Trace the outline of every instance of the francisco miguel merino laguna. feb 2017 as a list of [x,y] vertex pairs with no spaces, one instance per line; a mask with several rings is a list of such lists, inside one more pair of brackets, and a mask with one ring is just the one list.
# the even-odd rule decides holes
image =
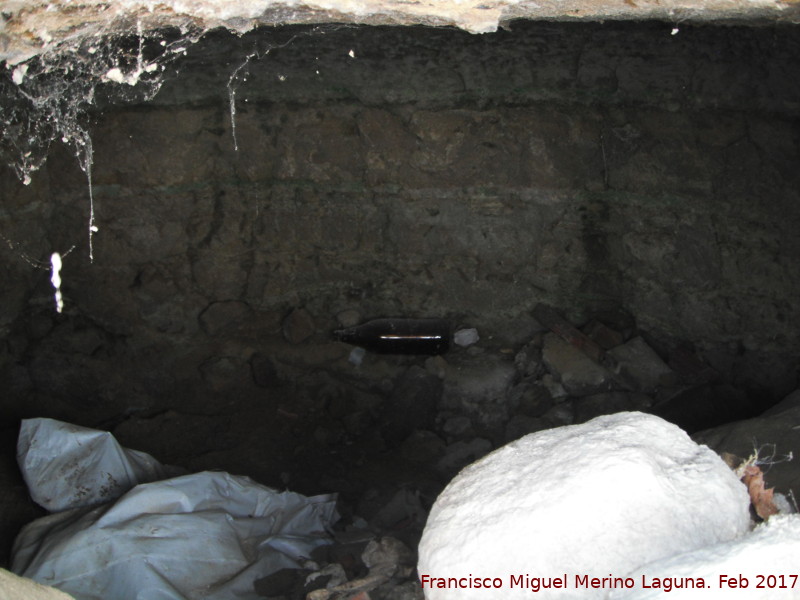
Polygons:
[[[566,573],[558,576],[542,577],[526,574],[510,575],[506,578],[471,575],[459,577],[436,577],[426,574],[420,574],[420,581],[422,588],[453,589],[528,589],[533,593],[549,589],[566,589],[572,587],[576,589],[630,589],[636,587],[636,580],[632,577],[618,577],[610,574],[606,577],[593,577],[583,574],[576,574],[570,578]],[[666,593],[675,589],[702,589],[708,587],[702,577],[649,577],[643,574],[639,581],[641,589],[660,589]]]

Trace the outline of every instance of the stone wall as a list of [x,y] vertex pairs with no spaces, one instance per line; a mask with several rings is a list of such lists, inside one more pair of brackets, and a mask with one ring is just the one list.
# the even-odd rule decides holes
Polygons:
[[[530,312],[539,301],[555,305],[579,322],[597,310],[622,307],[658,339],[694,341],[705,359],[747,385],[764,386],[777,397],[793,389],[796,375],[800,241],[798,153],[800,86],[797,69],[800,34],[795,28],[682,27],[676,36],[666,24],[513,24],[511,30],[479,36],[448,29],[343,27],[268,29],[237,37],[218,31],[191,48],[152,103],[120,106],[99,103],[90,128],[94,144],[93,190],[98,232],[93,238],[93,263],[88,259],[88,185],[74,158],[55,147],[45,168],[24,188],[7,168],[0,180],[2,299],[4,416],[45,414],[94,425],[166,409],[215,413],[243,399],[288,398],[324,388],[332,371],[350,378],[349,349],[329,339],[341,313],[355,310],[360,318],[390,315],[445,316],[455,324],[477,327],[487,348],[518,350],[537,329]],[[65,313],[55,314],[46,266],[51,253],[72,248],[62,269]],[[366,378],[377,387],[398,374],[392,363]],[[286,333],[286,315],[301,308],[305,330]],[[233,89],[236,102],[234,139],[229,99]]]

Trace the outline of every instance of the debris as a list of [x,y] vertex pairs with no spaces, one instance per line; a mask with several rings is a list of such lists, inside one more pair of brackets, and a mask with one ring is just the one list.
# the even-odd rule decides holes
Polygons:
[[609,351],[607,355],[611,360],[614,373],[618,375],[621,382],[632,391],[649,392],[655,392],[660,386],[668,385],[674,381],[674,373],[645,341],[642,337],[637,336],[626,343]]
[[455,344],[464,347],[472,345],[478,342],[480,338],[477,329],[473,328],[468,328],[466,329],[460,329],[455,332],[453,340]]
[[362,559],[365,565],[369,570],[370,575],[379,574],[388,578],[405,569],[409,570],[413,569],[416,556],[414,552],[399,540],[390,536],[385,536],[378,540],[374,540],[368,543],[362,555]]
[[797,450],[798,426],[800,419],[800,394],[793,393],[775,407],[776,413],[771,409],[756,417],[724,424],[712,429],[704,430],[692,436],[699,443],[707,445],[722,455],[734,470],[747,461],[738,457],[757,455],[756,464],[764,470],[767,485],[775,489],[774,502],[782,512],[797,512],[793,510],[785,510],[793,504],[793,490],[797,491],[800,478],[800,463],[795,458],[793,450]]
[[366,354],[366,349],[359,347],[354,347],[351,351],[348,357],[348,361],[355,366],[360,366],[363,362],[364,358]]
[[543,304],[537,304],[533,312],[534,315],[539,322],[572,346],[582,351],[589,357],[595,361],[600,362],[604,354],[603,349],[594,341],[588,337],[567,320],[562,317],[552,308]]
[[548,369],[560,382],[568,393],[573,396],[580,396],[589,395],[610,390],[613,379],[612,375],[606,368],[599,364],[576,346],[567,342],[561,337],[553,333],[548,333],[544,337],[543,360]]
[[542,362],[542,336],[536,336],[536,339],[525,346],[515,355],[514,362],[517,369],[523,377],[539,377],[544,371],[544,366]]
[[338,563],[332,563],[308,575],[305,580],[305,584],[306,588],[320,588],[323,586],[327,589],[331,589],[344,583],[348,580],[343,567]]
[[722,453],[723,460],[730,466],[734,463],[733,470],[747,487],[751,502],[754,511],[762,520],[766,520],[770,517],[781,512],[775,500],[774,488],[766,488],[764,476],[759,464],[769,464],[769,461],[762,461],[759,456],[760,452],[757,448],[748,459],[743,460],[730,453]]
[[605,350],[609,350],[624,343],[624,338],[623,334],[611,328],[596,320],[591,320],[583,329],[583,333],[591,340],[596,343]]
[[[369,600],[373,591],[377,592],[385,583],[390,588],[395,588],[412,582],[406,581],[414,576],[414,564],[416,560],[416,553],[396,538],[389,536],[385,536],[369,541],[361,555],[361,560],[368,571],[366,576],[337,584],[328,586],[324,589],[315,590],[307,594],[306,600]],[[381,594],[377,597],[386,598],[385,594]]]
[[13,572],[56,587],[79,598],[132,597],[144,590],[153,597],[192,598],[198,587],[215,591],[206,598],[230,598],[254,587],[258,579],[287,567],[300,567],[315,548],[330,543],[327,531],[338,518],[334,494],[311,497],[270,489],[244,477],[209,471],[168,478],[168,471],[149,455],[120,447],[110,434],[45,419],[24,421],[18,441],[21,470],[33,496],[50,510],[60,511],[29,523],[16,538],[11,562]]
[[541,382],[555,402],[558,402],[567,398],[569,394],[561,383],[555,379],[553,375],[548,373],[541,378]]
[[221,472],[203,472],[136,486],[116,501],[90,509],[67,510],[37,520],[25,527],[16,541],[12,566],[14,572],[57,587],[80,598],[95,598],[134,597],[144,589],[153,597],[193,598],[195,589],[214,590],[206,598],[229,598],[238,596],[241,589],[253,589],[255,579],[284,568],[302,566],[302,557],[310,555],[314,548],[331,542],[325,530],[336,520],[335,499],[332,495],[309,498],[290,492],[278,492],[257,484],[250,479]]
[[745,467],[742,477],[743,483],[747,486],[750,496],[752,505],[756,513],[761,519],[766,520],[771,516],[779,513],[779,510],[775,503],[773,498],[774,490],[773,488],[766,489],[762,471],[756,464],[751,464]]

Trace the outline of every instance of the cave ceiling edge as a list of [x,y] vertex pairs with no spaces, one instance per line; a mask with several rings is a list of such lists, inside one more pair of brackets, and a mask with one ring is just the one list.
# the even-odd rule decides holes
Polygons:
[[0,59],[10,68],[37,55],[71,47],[77,42],[90,38],[167,28],[201,31],[222,28],[241,34],[257,27],[301,24],[410,25],[459,28],[476,34],[492,32],[516,20],[601,22],[606,20],[663,21],[679,25],[685,23],[722,23],[764,25],[779,23],[795,24],[800,21],[800,2],[781,0],[575,0],[532,2],[507,0],[502,2],[458,0],[425,2],[404,0],[364,1],[343,0],[317,4],[281,1],[247,0],[232,2],[217,0],[163,0],[159,1],[119,0],[113,2],[57,0],[48,2],[32,2],[28,0],[0,1]]

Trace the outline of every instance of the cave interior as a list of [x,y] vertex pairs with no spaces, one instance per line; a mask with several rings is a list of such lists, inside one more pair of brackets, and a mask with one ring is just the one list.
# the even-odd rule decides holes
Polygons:
[[[207,33],[158,71],[158,87],[102,80],[77,99],[69,74],[47,93],[80,107],[77,118],[88,137],[48,143],[47,160],[23,185],[6,140],[0,184],[0,299],[1,458],[0,566],[8,567],[12,542],[22,525],[45,513],[30,500],[16,464],[15,449],[21,418],[48,417],[112,432],[120,443],[190,471],[223,470],[305,494],[338,493],[343,517],[371,519],[400,489],[413,490],[428,508],[444,485],[467,463],[524,434],[623,410],[651,411],[695,432],[758,415],[797,388],[800,275],[800,30],[781,23],[557,22],[514,20],[490,34],[421,26],[292,25],[257,28],[240,35],[220,28]],[[536,309],[546,305],[577,329],[609,349],[638,339],[672,369],[653,384],[615,378],[578,384],[563,380],[570,367],[550,357],[553,333]],[[332,331],[380,317],[440,317],[471,340],[438,356],[362,353],[333,337]],[[22,102],[9,68],[2,83],[5,106]],[[55,304],[51,256],[60,254],[62,311]],[[107,42],[128,50],[132,66],[143,45],[131,35]],[[422,516],[402,533],[411,547],[425,522]],[[149,32],[152,52],[175,31]],[[75,72],[93,56],[72,56]]]

